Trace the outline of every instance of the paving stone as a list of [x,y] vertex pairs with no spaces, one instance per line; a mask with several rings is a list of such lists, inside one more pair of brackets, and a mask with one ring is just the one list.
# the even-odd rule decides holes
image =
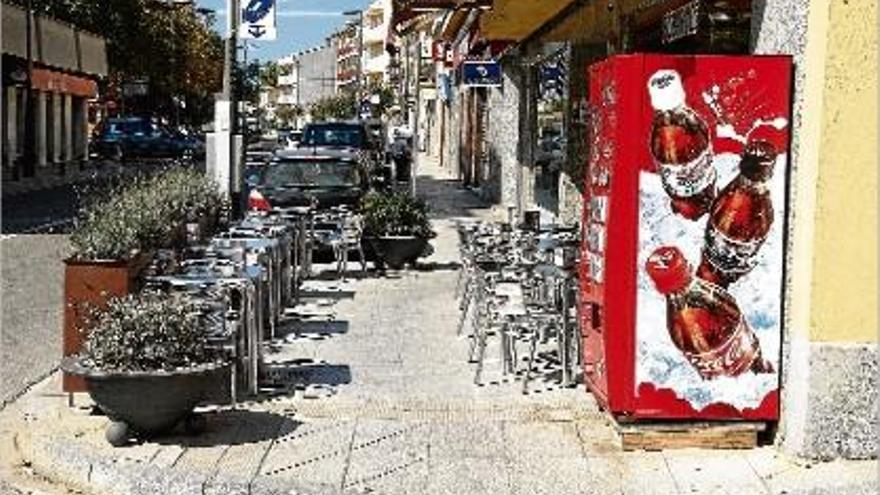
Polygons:
[[239,478],[250,481],[258,472],[270,448],[278,436],[294,428],[298,425],[294,420],[281,415],[257,411],[235,411],[241,425],[230,442],[230,446],[216,464],[212,475],[234,473]]
[[464,459],[479,458],[502,461],[507,461],[507,439],[504,422],[475,420],[467,422],[447,422],[435,424],[432,430],[431,439],[431,459]]
[[512,495],[578,495],[608,493],[614,493],[607,490],[608,486],[596,486],[595,482],[590,475],[590,468],[586,459],[582,457],[569,457],[529,456],[527,460],[523,458],[514,459],[510,465]]
[[475,494],[512,495],[510,475],[510,470],[507,462],[499,459],[475,458],[471,457],[449,458],[434,458],[432,444],[432,456],[429,466],[427,495],[454,495]]
[[264,479],[268,478],[280,483],[284,480],[291,480],[320,487],[330,487],[341,488],[344,471],[348,459],[356,421],[322,420],[304,420],[298,426],[287,433],[279,436],[266,456],[255,482],[259,484]]
[[594,418],[582,419],[577,422],[578,434],[584,455],[588,457],[606,455],[621,452],[620,441],[613,427],[609,424],[608,420],[602,417],[592,417]]
[[681,493],[708,494],[725,494],[738,495],[743,493],[756,494],[769,493],[764,483],[747,461],[740,451],[705,451],[693,449],[685,449],[680,451],[668,451],[663,454],[673,478]]
[[523,422],[508,422],[506,426],[506,433],[509,459],[526,461],[535,458],[582,458],[583,454],[578,436],[576,425],[572,423]]
[[153,466],[159,469],[164,469],[173,467],[183,454],[185,450],[184,448],[178,445],[162,445],[158,452],[156,454],[150,461]]
[[381,420],[359,420],[354,438],[351,455],[344,482],[344,490],[354,493],[415,494],[424,493],[427,485],[430,424],[423,422],[408,422]]

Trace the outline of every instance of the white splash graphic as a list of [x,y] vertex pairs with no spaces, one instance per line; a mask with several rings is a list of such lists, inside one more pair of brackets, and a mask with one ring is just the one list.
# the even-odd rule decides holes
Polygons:
[[[716,137],[731,139],[744,144],[748,143],[750,137],[754,131],[762,127],[769,126],[777,130],[782,130],[789,126],[788,119],[783,117],[767,118],[756,118],[750,125],[747,131],[743,134],[739,133],[734,124],[742,124],[732,120],[731,112],[724,110],[721,105],[722,97],[722,88],[716,84],[702,93],[703,102],[711,109],[717,120]],[[744,102],[749,100],[750,94],[739,94],[737,99]],[[734,82],[741,83],[743,78],[732,78],[730,85]],[[726,87],[725,91],[732,92],[737,90]],[[729,95],[723,98],[731,98]],[[734,87],[740,85],[736,83]]]

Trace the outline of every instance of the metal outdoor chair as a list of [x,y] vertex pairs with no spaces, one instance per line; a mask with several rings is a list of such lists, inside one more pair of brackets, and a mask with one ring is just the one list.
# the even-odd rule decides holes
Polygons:
[[362,246],[363,224],[361,216],[356,214],[346,212],[341,217],[339,221],[339,229],[330,241],[337,267],[337,273],[344,281],[350,252],[357,250],[363,273],[367,272],[366,260]]

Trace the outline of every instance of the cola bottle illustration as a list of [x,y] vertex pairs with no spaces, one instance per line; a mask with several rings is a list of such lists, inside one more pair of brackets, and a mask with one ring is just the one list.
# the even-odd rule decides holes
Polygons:
[[772,226],[774,213],[768,183],[772,175],[777,152],[773,145],[765,141],[754,141],[746,146],[740,164],[740,174],[720,192],[712,206],[707,224],[701,263],[696,275],[723,287],[727,287],[751,271],[757,263],[759,250],[766,240]]
[[693,276],[691,267],[677,247],[661,247],[654,251],[646,262],[646,270],[659,292],[667,297],[667,327],[672,341],[703,379],[709,380],[722,376],[734,377],[749,371],[756,373],[773,373],[773,366],[763,358],[759,342],[743,316],[734,297],[721,287]]
[[650,142],[650,150],[665,190],[670,197],[672,210],[690,220],[696,220],[708,212],[716,193],[716,172],[712,163],[712,152],[708,127],[701,117],[686,104],[686,97],[680,76],[675,70],[659,70],[649,78],[648,87],[652,106],[654,110]]

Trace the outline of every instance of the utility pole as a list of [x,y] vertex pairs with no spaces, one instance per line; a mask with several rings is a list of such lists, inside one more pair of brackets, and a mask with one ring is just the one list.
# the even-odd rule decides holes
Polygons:
[[417,192],[416,181],[419,158],[420,147],[419,143],[420,137],[419,127],[421,82],[420,84],[422,55],[422,42],[420,39],[416,44],[415,92],[415,104],[412,131],[413,133],[413,153],[411,169],[411,194],[415,199]]
[[[225,163],[219,163],[218,167],[225,167],[230,181],[225,188],[230,194],[233,217],[240,217],[244,210],[242,187],[243,172],[240,165],[243,159],[241,155],[243,150],[239,149],[237,137],[240,131],[238,123],[238,108],[237,95],[234,89],[234,69],[237,57],[237,45],[240,16],[240,9],[239,0],[227,0],[227,9],[230,31],[226,40],[225,49],[222,98],[228,105],[228,124],[229,128],[228,159]],[[222,131],[225,129],[215,129],[215,131]]]

